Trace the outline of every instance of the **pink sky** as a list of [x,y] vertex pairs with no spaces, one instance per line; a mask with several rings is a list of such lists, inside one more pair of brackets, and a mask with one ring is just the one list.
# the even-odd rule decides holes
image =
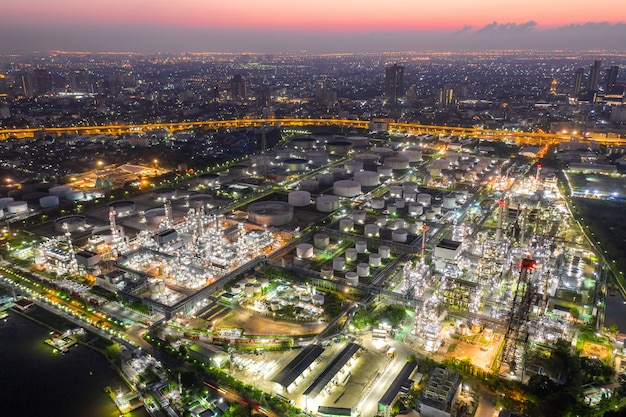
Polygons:
[[398,30],[427,30],[434,29],[457,30],[469,24],[475,30],[493,22],[519,24],[535,20],[538,29],[590,22],[626,23],[626,8],[623,0],[309,0],[129,0],[9,0],[3,4],[2,13],[14,22],[21,22],[25,25],[88,23],[92,24],[155,25],[175,27],[232,28],[287,30],[322,30],[345,31]]

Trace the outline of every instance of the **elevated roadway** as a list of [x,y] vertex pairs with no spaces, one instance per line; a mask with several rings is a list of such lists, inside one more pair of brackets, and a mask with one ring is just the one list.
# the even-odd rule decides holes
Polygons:
[[[12,137],[19,138],[31,138],[41,134],[118,135],[131,133],[140,134],[155,130],[164,130],[172,132],[196,129],[217,130],[221,129],[259,127],[271,125],[284,127],[329,126],[363,129],[369,129],[370,120],[330,119],[296,118],[274,118],[270,119],[239,119],[136,124],[119,124],[88,126],[70,126],[66,127],[44,126],[26,128],[0,129],[0,140],[5,140]],[[416,134],[450,135],[472,137],[488,140],[514,142],[520,144],[537,145],[556,144],[574,139],[584,141],[589,139],[580,134],[575,134],[528,132],[520,132],[484,129],[476,127],[462,127],[427,125],[416,123],[406,123],[390,122],[387,127],[389,132]],[[599,143],[609,145],[626,145],[626,138],[592,138]]]

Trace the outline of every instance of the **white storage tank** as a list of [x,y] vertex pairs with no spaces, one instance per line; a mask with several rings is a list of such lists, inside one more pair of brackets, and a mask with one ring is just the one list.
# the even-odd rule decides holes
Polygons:
[[255,283],[254,282],[253,287],[254,294],[260,294],[262,291],[262,287],[260,283]]
[[364,227],[364,235],[367,237],[378,237],[379,235],[380,230],[378,225],[374,224],[366,224]]
[[294,210],[290,204],[279,201],[262,201],[253,203],[248,206],[248,221],[265,226],[281,226],[291,222],[293,220]]
[[401,198],[403,193],[402,186],[396,185],[391,185],[389,188],[389,194],[391,198]]
[[396,199],[395,204],[396,208],[399,209],[403,209],[405,206],[405,200],[401,199]]
[[333,259],[333,270],[338,271],[342,271],[345,267],[346,262],[344,257],[337,257]]
[[407,158],[410,163],[414,163],[422,161],[422,152],[417,150],[406,150],[399,152],[398,155]]
[[456,199],[454,195],[449,195],[451,196],[445,196],[443,199],[443,208],[448,209],[455,209],[456,207]]
[[391,177],[392,175],[392,168],[390,167],[382,166],[378,166],[377,169],[378,174],[382,177]]
[[351,142],[345,141],[333,141],[326,144],[326,149],[330,154],[339,155],[346,155],[352,150],[353,146]]
[[327,279],[333,279],[334,277],[334,272],[332,267],[328,265],[324,265],[321,269],[321,274],[322,278]]
[[358,254],[356,249],[354,248],[347,248],[345,251],[345,257],[347,261],[353,262],[357,260],[357,258]]
[[333,192],[336,196],[347,197],[354,197],[361,194],[361,184],[355,181],[351,180],[341,180],[333,183]]
[[361,263],[357,264],[357,275],[360,277],[368,277],[370,273],[370,265],[367,263]]
[[361,224],[365,222],[367,214],[365,210],[364,210],[356,209],[358,210],[353,210],[352,215],[352,219],[353,219],[355,223],[359,223]]
[[314,254],[313,247],[314,246],[308,243],[302,243],[297,246],[296,250],[296,254],[298,258],[305,259],[312,258]]
[[387,212],[390,214],[394,214],[397,212],[397,208],[396,203],[388,203],[387,206]]
[[352,174],[356,173],[363,170],[363,163],[359,161],[349,161],[344,164],[344,168],[345,168],[347,173]]
[[4,218],[4,209],[0,208],[0,218]]
[[334,167],[329,169],[329,174],[330,172],[333,176],[334,180],[338,180],[345,179],[348,177],[347,171],[344,168],[340,167]]
[[384,198],[380,197],[374,197],[370,202],[371,208],[379,210],[380,209],[384,209],[385,205],[385,201]]
[[165,202],[166,200],[170,200],[175,198],[176,196],[176,189],[172,187],[164,187],[153,191],[153,195],[155,200],[161,202]]
[[433,205],[432,208],[433,212],[434,210],[435,215],[440,215],[442,211],[442,209],[441,205]]
[[405,220],[403,219],[396,219],[394,222],[394,229],[401,229],[405,228]]
[[418,232],[417,225],[414,223],[407,223],[405,227],[410,234],[417,234]]
[[50,196],[45,196],[40,198],[39,201],[39,206],[42,208],[48,208],[55,207],[59,205],[59,197],[52,195],[48,195]]
[[340,207],[340,201],[339,197],[330,195],[325,195],[317,198],[316,203],[316,209],[321,212],[332,212],[338,210]]
[[251,297],[253,296],[255,291],[253,283],[246,283],[244,287],[244,290],[246,297]]
[[67,193],[71,190],[70,186],[63,185],[59,185],[53,187],[48,190],[49,194],[52,195],[59,197],[65,197]]
[[417,196],[417,202],[421,204],[425,207],[429,207],[432,203],[432,197],[430,194],[426,193],[419,193]]
[[6,207],[8,213],[11,214],[20,214],[27,213],[28,211],[28,207],[27,202],[23,201],[12,201],[14,202],[9,202]]
[[339,227],[340,231],[345,232],[352,232],[352,231],[354,227],[354,222],[352,219],[348,218],[344,218],[339,221]]
[[320,294],[314,294],[312,297],[312,303],[315,305],[323,305],[325,300],[324,295]]
[[416,228],[419,233],[422,233],[422,229],[424,226],[424,224],[422,220],[416,220],[415,223]]
[[233,285],[232,284],[230,292],[234,294],[238,294],[241,293],[242,289],[242,286],[238,283],[237,283]]
[[408,238],[408,234],[407,230],[403,229],[398,229],[393,231],[392,232],[392,241],[402,243],[406,242]]
[[388,246],[383,246],[385,245],[378,247],[378,252],[380,255],[382,259],[388,259],[390,256],[390,247]]
[[355,244],[355,249],[357,252],[358,253],[363,253],[367,252],[367,242],[365,241],[356,241]]
[[409,168],[409,162],[407,158],[400,156],[393,156],[385,158],[384,163],[385,166],[389,167],[393,170],[404,170]]
[[387,224],[388,220],[388,217],[385,215],[379,215],[378,217],[377,215],[376,223],[379,227],[383,227]]
[[288,158],[283,161],[283,167],[290,171],[291,172],[302,172],[306,170],[308,163],[308,161],[304,159],[294,158]]
[[382,261],[382,257],[380,254],[376,253],[373,253],[369,255],[369,265],[372,267],[380,267]]
[[310,151],[305,154],[306,158],[311,162],[314,164],[325,164],[329,161],[329,156],[328,152],[324,151]]
[[288,197],[288,203],[295,207],[303,207],[309,205],[311,200],[311,193],[307,191],[299,191],[295,191],[289,192]]
[[353,179],[358,182],[364,187],[374,187],[379,185],[379,173],[372,171],[361,171],[355,173]]
[[194,208],[195,210],[199,210],[202,208],[208,210],[214,207],[215,202],[213,196],[206,194],[195,194],[188,197],[189,208]]
[[403,192],[403,199],[408,202],[415,202],[417,199],[417,192],[409,191],[405,191],[407,192]]
[[10,197],[2,197],[4,198],[0,198],[0,209],[6,209],[9,203],[10,203],[14,202],[14,198]]
[[435,212],[433,210],[430,210],[426,211],[426,220],[429,221],[433,221],[435,218]]
[[366,166],[374,166],[378,164],[379,160],[379,155],[372,153],[362,153],[364,154],[359,154],[355,156],[355,160],[361,162]]
[[393,149],[382,147],[375,147],[370,150],[371,152],[384,158],[387,157],[391,157],[394,153]]
[[418,186],[418,184],[414,182],[406,182],[402,184],[403,193],[404,192],[417,192]]
[[330,243],[330,237],[328,234],[324,233],[316,233],[313,238],[314,242],[314,246],[319,249],[325,249]]
[[358,278],[358,274],[355,272],[350,271],[345,274],[346,283],[349,285],[354,286],[358,285],[359,281]]
[[320,185],[318,181],[314,179],[305,179],[307,180],[302,180],[299,185],[299,189],[302,191],[310,192],[314,192],[314,193],[318,191]]
[[79,189],[72,189],[66,193],[65,198],[70,201],[78,201],[84,199],[84,191]]
[[146,224],[153,225],[159,225],[167,219],[164,207],[163,208],[158,207],[153,209],[147,210],[145,211],[144,216]]
[[316,179],[319,184],[319,188],[324,189],[328,188],[332,186],[335,180],[334,174],[330,173],[323,173],[321,174],[316,175]]

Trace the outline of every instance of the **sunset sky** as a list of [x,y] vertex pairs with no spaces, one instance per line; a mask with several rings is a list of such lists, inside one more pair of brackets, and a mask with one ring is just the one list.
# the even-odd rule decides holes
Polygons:
[[334,52],[354,50],[461,49],[504,48],[508,44],[514,48],[558,47],[624,49],[626,36],[626,8],[623,0],[335,0],[300,1],[296,0],[177,0],[7,0],[0,8],[4,18],[0,33],[0,53],[55,49],[107,51],[131,50],[140,52],[167,51],[239,51],[316,50],[320,52]]

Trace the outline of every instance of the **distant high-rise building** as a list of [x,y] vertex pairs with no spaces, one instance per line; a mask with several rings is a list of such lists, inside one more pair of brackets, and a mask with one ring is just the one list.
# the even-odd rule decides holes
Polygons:
[[241,99],[246,97],[246,82],[240,74],[235,74],[230,81],[230,92],[233,99]]
[[438,102],[440,107],[446,107],[450,106],[453,102],[454,98],[454,91],[452,87],[450,86],[445,86],[439,90],[439,98]]
[[552,80],[550,89],[550,93],[553,94],[557,94],[557,87],[558,81],[556,78]]
[[269,106],[271,102],[271,91],[269,87],[267,86],[263,86],[258,89],[257,90],[256,95],[259,105],[264,106]]
[[612,65],[609,69],[606,70],[606,91],[608,92],[614,88],[616,84],[619,68],[620,67],[616,65]]
[[90,74],[87,69],[83,69],[72,72],[69,76],[69,79],[71,92],[76,93],[93,93],[94,91],[93,86],[90,79]]
[[40,95],[50,93],[52,90],[52,79],[51,75],[48,70],[42,68],[38,68],[33,71],[34,74],[33,79],[34,77],[35,90],[36,94]]
[[23,73],[19,75],[20,90],[21,94],[25,97],[34,97],[35,85],[33,78],[32,73],[28,72],[29,73]]
[[573,92],[572,90],[574,96],[578,95],[581,92],[584,73],[584,68],[580,67],[582,68],[577,69],[575,73],[573,88]]
[[602,61],[600,60],[595,60],[593,65],[590,67],[590,71],[588,81],[588,92],[594,92],[597,90],[599,81]]
[[404,87],[403,80],[404,70],[404,66],[393,64],[393,65],[386,67],[385,80],[385,95],[389,100],[393,101],[397,101],[399,98],[404,96]]

